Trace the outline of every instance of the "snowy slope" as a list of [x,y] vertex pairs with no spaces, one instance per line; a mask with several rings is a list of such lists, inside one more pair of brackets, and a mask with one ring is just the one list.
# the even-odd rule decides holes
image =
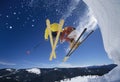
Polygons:
[[[119,73],[120,73],[120,70],[118,70],[118,68],[115,68],[114,70],[106,75],[103,76],[79,76],[79,77],[76,77],[71,79],[65,79],[65,80],[61,80],[61,82],[120,82],[119,78],[120,78],[120,74]],[[116,72],[118,72],[117,74]],[[116,73],[116,74],[115,73]]]
[[74,77],[76,78],[63,80],[60,82],[88,82],[89,80],[89,79],[93,78],[97,78],[99,76],[80,76],[78,77]]
[[[92,9],[95,16],[98,21],[98,25],[99,24],[102,35],[103,40],[104,44],[105,51],[107,52],[108,57],[112,59],[117,65],[118,63],[118,66],[112,70],[112,71],[105,75],[101,77],[93,78],[90,79],[84,82],[120,82],[120,49],[119,51],[120,47],[120,31],[119,33],[120,29],[120,8],[119,10],[120,6],[120,0],[84,0],[87,5]],[[77,80],[71,80],[73,81],[68,81],[70,82],[74,82]],[[79,82],[81,82],[78,78],[77,78]]]
[[120,0],[91,0],[93,1],[88,0],[84,0],[88,5],[93,10],[94,14],[98,21],[98,23],[100,26],[101,31],[103,39],[104,45],[104,47],[106,51],[108,54],[108,55],[115,63],[120,64],[120,41],[119,43],[120,39],[120,31],[119,33],[120,29],[120,8],[119,10],[120,6]]

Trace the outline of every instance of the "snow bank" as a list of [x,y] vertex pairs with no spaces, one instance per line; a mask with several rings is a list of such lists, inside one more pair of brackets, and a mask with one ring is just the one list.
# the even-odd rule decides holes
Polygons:
[[108,82],[120,82],[120,69],[119,71],[120,67],[120,66],[117,67],[112,70],[112,71],[107,74],[103,76],[107,81]]
[[93,1],[89,0],[84,0],[89,7],[93,10],[94,14],[97,19],[98,23],[99,24],[102,35],[105,51],[107,52],[108,57],[112,59],[116,64],[117,64],[119,65],[110,72],[110,73],[99,78],[97,82],[120,82],[120,77],[119,79],[120,73],[120,49],[119,51],[120,47],[120,22],[119,24],[120,20],[120,0],[91,0]]
[[[62,80],[61,82],[120,82],[119,78],[120,80],[120,73],[119,66],[117,67],[107,74],[103,76],[81,76],[70,79],[65,79],[64,81]],[[117,74],[117,72],[118,72],[118,73]],[[116,74],[115,75],[115,73],[116,73]]]
[[31,68],[33,69],[29,69],[25,70],[28,71],[30,73],[40,74],[41,73],[40,69],[36,68]]
[[[111,71],[107,74],[103,76],[99,77],[89,77],[88,79],[88,76],[84,77],[80,77],[74,78],[70,81],[64,81],[67,82],[120,82],[120,49],[119,51],[120,47],[120,31],[119,33],[120,29],[120,0],[83,0],[90,8],[90,12],[92,8],[93,13],[91,12],[87,14],[87,16],[88,18],[89,16],[88,20],[82,20],[79,18],[80,24],[79,23],[78,27],[82,27],[83,28],[78,28],[76,29],[82,31],[82,29],[86,27],[87,28],[90,30],[91,29],[96,29],[94,28],[96,24],[96,21],[100,27],[100,29],[102,36],[105,50],[107,53],[108,57],[114,61],[114,63],[118,65],[117,67],[116,67]],[[87,18],[85,18],[86,16],[82,18],[84,19],[88,19]],[[94,12],[94,17],[93,15]],[[88,27],[93,27],[91,28]],[[97,18],[97,22],[96,20]],[[80,22],[82,21],[82,23]],[[76,4],[75,5],[76,7]],[[94,26],[91,26],[92,25]]]
[[63,81],[60,82],[88,82],[90,78],[97,78],[99,76],[80,76],[78,77],[72,78],[71,80],[67,79],[69,80],[66,79]]
[[120,6],[120,0],[94,0],[92,1],[88,0],[84,0],[88,5],[93,10],[94,14],[98,21],[98,23],[100,27],[103,39],[104,45],[104,47],[105,49],[108,54],[109,58],[111,58],[116,64],[120,64],[120,49],[119,51],[120,47],[120,23],[119,24],[120,20],[120,8],[119,10]]

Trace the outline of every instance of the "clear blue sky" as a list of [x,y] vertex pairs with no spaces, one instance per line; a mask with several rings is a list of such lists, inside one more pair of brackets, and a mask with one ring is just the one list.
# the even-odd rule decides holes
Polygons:
[[[48,0],[43,1],[43,0],[16,0],[6,0],[0,0],[0,68],[6,68],[10,67],[17,68],[21,68],[40,67],[56,67],[61,65],[62,63],[63,65],[62,60],[66,53],[64,48],[65,48],[69,47],[67,43],[62,44],[58,44],[58,46],[56,50],[57,57],[58,58],[50,62],[49,60],[49,56],[51,51],[51,47],[49,41],[45,41],[44,38],[44,31],[46,27],[45,22],[45,21],[48,17],[50,19],[52,23],[55,22],[59,22],[60,18],[64,15],[64,13],[69,6],[67,5],[71,2],[69,0],[67,1],[59,1],[59,5],[57,0],[52,0],[51,2]],[[95,32],[74,52],[70,58],[65,64],[68,65],[80,66],[89,65],[93,65],[106,64],[113,63],[107,56],[106,52],[104,50],[102,39],[100,32],[101,31],[97,28]],[[72,23],[76,20],[77,20],[77,16],[81,16],[83,15],[86,8],[86,5],[81,1],[80,1],[77,8],[76,9],[68,19],[66,19],[64,27],[68,25],[73,26],[77,26]],[[32,52],[29,55],[25,52],[29,50]]]

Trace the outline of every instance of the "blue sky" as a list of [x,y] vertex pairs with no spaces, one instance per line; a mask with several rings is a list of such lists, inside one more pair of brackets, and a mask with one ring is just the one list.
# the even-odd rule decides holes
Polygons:
[[[93,34],[73,53],[69,60],[65,63],[62,62],[63,58],[66,54],[66,53],[65,49],[69,46],[68,45],[67,43],[61,44],[59,42],[57,49],[56,48],[57,59],[53,60],[54,61],[49,61],[49,57],[51,50],[50,42],[44,40],[44,31],[46,27],[45,21],[48,17],[50,19],[52,23],[55,22],[59,22],[60,18],[64,16],[66,9],[70,7],[67,5],[71,2],[69,1],[61,1],[60,0],[59,5],[57,0],[51,0],[54,2],[49,2],[49,0],[44,1],[40,0],[33,0],[33,3],[29,0],[17,0],[19,1],[13,0],[9,0],[12,2],[10,3],[6,0],[1,0],[0,3],[0,68],[6,68],[10,67],[17,68],[21,68],[40,67],[58,67],[63,65],[70,66],[78,66],[93,65],[97,65],[113,63],[107,56],[106,52],[104,50],[102,39],[99,28],[97,28]],[[82,1],[80,1],[76,9],[72,13],[72,15],[67,18],[66,18],[64,26],[70,25],[75,27],[78,24],[73,22],[77,20],[77,16],[82,17],[87,7],[86,6]],[[30,54],[26,54],[26,51],[30,51]],[[60,4],[63,3],[65,4]]]

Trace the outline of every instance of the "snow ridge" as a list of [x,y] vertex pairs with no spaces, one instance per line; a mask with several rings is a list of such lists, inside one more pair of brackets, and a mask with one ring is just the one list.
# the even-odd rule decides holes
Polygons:
[[29,69],[25,70],[28,71],[30,73],[40,74],[41,73],[40,69],[36,68],[31,68],[33,69]]
[[12,69],[5,69],[8,71],[12,72]]

